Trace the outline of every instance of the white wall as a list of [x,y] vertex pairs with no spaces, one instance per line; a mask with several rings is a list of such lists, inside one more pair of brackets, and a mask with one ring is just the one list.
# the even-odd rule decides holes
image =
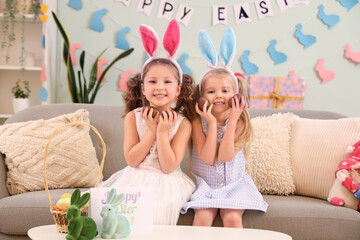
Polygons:
[[[293,8],[281,13],[276,0],[270,0],[275,15],[259,20],[255,7],[255,0],[241,1],[237,0],[219,1],[208,1],[172,0],[175,4],[176,11],[181,3],[195,9],[188,28],[180,23],[181,37],[181,42],[178,54],[187,53],[191,55],[185,63],[192,69],[194,78],[197,83],[206,69],[206,65],[201,56],[197,44],[197,36],[199,29],[204,29],[208,32],[217,48],[219,48],[221,36],[228,26],[219,24],[212,26],[212,5],[228,5],[228,25],[235,29],[237,40],[237,53],[232,67],[233,71],[244,72],[239,60],[244,50],[249,49],[252,53],[249,59],[259,67],[258,76],[287,76],[290,70],[296,70],[296,76],[304,77],[307,85],[304,104],[304,109],[323,110],[332,111],[355,117],[360,117],[360,64],[356,64],[345,58],[343,46],[349,43],[353,51],[360,52],[360,2],[349,11],[336,0],[318,0],[310,1],[309,5],[300,4]],[[95,103],[101,104],[122,104],[122,98],[121,93],[117,91],[120,73],[129,69],[139,72],[144,61],[145,55],[137,28],[142,24],[147,24],[154,27],[161,39],[169,22],[165,19],[156,17],[160,1],[153,0],[154,5],[150,16],[136,12],[138,0],[131,0],[129,7],[114,0],[83,0],[83,8],[79,11],[73,9],[66,5],[70,1],[58,1],[58,16],[69,34],[72,44],[80,43],[89,55],[88,63],[92,63],[95,57],[105,48],[109,48],[104,56],[109,60],[124,50],[115,48],[115,42],[117,31],[127,26],[131,28],[131,32],[126,35],[126,39],[135,50],[131,56],[119,62],[107,76],[106,84],[100,90]],[[56,89],[55,102],[70,102],[64,66],[59,56],[57,60]],[[233,5],[245,2],[249,3],[252,22],[236,24],[234,14]],[[332,70],[336,75],[334,79],[323,85],[315,70],[316,61],[321,57],[325,58],[325,67]],[[330,29],[317,18],[317,6],[324,3],[326,14],[337,14],[341,18],[339,23]],[[303,33],[316,36],[317,42],[306,50],[294,36],[295,25],[299,23],[303,24]],[[266,49],[272,39],[277,40],[276,48],[287,55],[287,61],[281,64],[274,65]],[[103,32],[99,33],[89,28],[93,12],[105,8],[110,11],[101,18],[106,28]],[[81,51],[76,51],[77,58]]]

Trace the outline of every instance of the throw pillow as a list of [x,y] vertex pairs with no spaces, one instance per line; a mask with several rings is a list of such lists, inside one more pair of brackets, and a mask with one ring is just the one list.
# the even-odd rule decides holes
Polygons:
[[326,200],[335,179],[335,171],[340,161],[346,157],[347,146],[351,146],[360,140],[360,118],[347,118],[335,120],[321,120],[307,119],[296,117],[294,123],[292,130],[292,136],[290,148],[292,159],[292,166],[294,177],[294,181],[296,188],[296,194],[324,199]]
[[[73,113],[63,115],[47,120],[39,120],[7,124],[0,127],[0,152],[5,154],[5,163],[8,169],[7,176],[7,188],[12,195],[29,191],[44,190],[44,160],[45,148],[50,136],[56,128],[65,124],[72,122],[80,121],[89,122],[89,113],[85,110],[81,109]],[[90,128],[84,125],[78,126],[70,126],[62,129],[54,135],[49,147],[46,170],[49,189],[61,188],[90,187],[94,186],[96,182],[99,169],[99,164],[96,155],[89,133]]]
[[264,194],[269,194],[288,195],[294,193],[295,189],[290,162],[290,145],[291,129],[294,119],[294,115],[291,113],[280,113],[269,116],[259,117],[251,119],[253,130],[253,136],[252,140],[248,145],[246,150],[247,154],[246,167],[247,172],[252,178],[259,191]]

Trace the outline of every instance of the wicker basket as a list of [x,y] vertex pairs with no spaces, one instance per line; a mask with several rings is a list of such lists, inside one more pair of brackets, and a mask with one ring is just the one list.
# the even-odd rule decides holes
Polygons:
[[[54,131],[50,137],[47,144],[45,149],[44,164],[44,183],[45,189],[50,206],[50,211],[53,217],[56,227],[57,230],[62,233],[67,233],[68,231],[67,229],[68,221],[65,217],[66,213],[66,211],[54,209],[54,206],[51,200],[50,194],[48,188],[47,180],[46,175],[46,164],[48,153],[48,149],[51,141],[56,133],[63,128],[68,127],[66,126],[83,125],[87,125],[97,134],[101,141],[103,149],[103,154],[98,175],[98,178],[95,187],[97,187],[99,183],[101,176],[104,164],[106,153],[106,146],[100,134],[97,129],[88,123],[84,122],[72,122],[59,127],[56,129]],[[88,207],[85,207],[81,208],[81,216],[87,216],[88,214]]]

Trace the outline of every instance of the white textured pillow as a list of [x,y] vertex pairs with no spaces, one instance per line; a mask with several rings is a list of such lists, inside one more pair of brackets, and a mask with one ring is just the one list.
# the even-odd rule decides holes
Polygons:
[[291,113],[287,113],[283,114],[279,113],[270,116],[258,117],[251,119],[253,130],[253,139],[249,144],[247,151],[247,156],[246,168],[247,172],[252,178],[259,191],[264,194],[271,194],[286,195],[293,194],[295,190],[290,161],[290,145],[291,129],[294,119],[294,115]]
[[296,194],[324,199],[326,200],[335,179],[335,171],[339,163],[347,156],[346,151],[347,147],[351,146],[360,140],[360,118],[347,118],[335,120],[321,120],[307,119],[296,117],[294,123],[292,130],[292,136],[290,149],[292,158],[292,166],[294,177],[294,181],[296,188]]
[[[44,173],[43,168],[45,148],[50,136],[56,128],[71,122],[82,121],[89,123],[88,112],[82,109],[70,114],[63,115],[47,120],[40,120],[8,124],[0,126],[0,152],[6,155],[5,163],[8,169],[7,176],[7,187],[11,195],[30,191],[40,190],[44,189]],[[82,125],[80,126],[70,126],[62,129],[56,133],[50,144],[47,161],[47,178],[49,189],[58,188],[90,187],[95,185],[99,169],[99,165],[96,155],[89,133],[90,127]]]

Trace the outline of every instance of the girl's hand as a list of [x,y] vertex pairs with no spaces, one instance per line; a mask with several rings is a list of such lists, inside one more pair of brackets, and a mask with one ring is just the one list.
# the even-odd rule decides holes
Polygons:
[[142,118],[145,120],[149,131],[156,133],[157,126],[158,124],[159,112],[154,116],[156,117],[152,117],[154,109],[145,107],[143,107],[141,113]]
[[207,99],[203,106],[203,110],[201,111],[197,102],[195,106],[196,111],[201,117],[202,118],[208,123],[208,125],[212,124],[216,124],[217,120],[216,119],[212,114],[211,112],[213,105],[212,103],[208,108],[208,101]]
[[232,122],[236,124],[242,113],[247,107],[247,104],[244,97],[242,95],[241,98],[241,105],[237,96],[234,96],[232,99],[232,108],[230,113],[229,122]]
[[178,118],[178,116],[176,112],[174,111],[168,110],[166,111],[162,111],[160,116],[160,120],[158,124],[157,131],[160,132],[168,132],[174,125]]

